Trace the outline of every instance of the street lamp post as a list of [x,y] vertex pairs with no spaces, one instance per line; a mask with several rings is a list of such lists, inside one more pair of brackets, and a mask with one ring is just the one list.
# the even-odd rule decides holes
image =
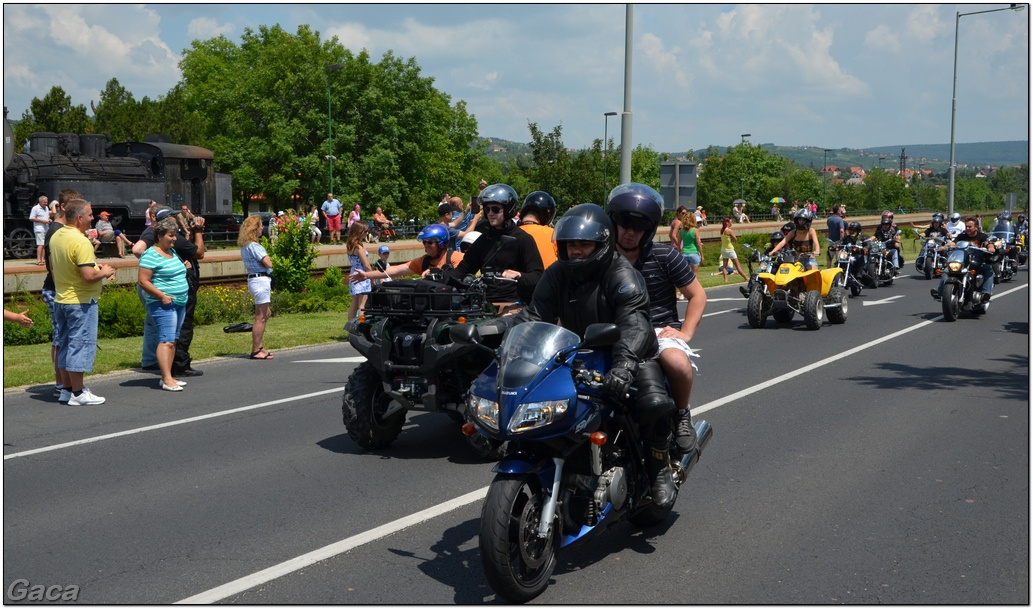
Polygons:
[[823,168],[822,167],[823,185],[823,208],[827,210],[828,209],[827,202],[827,158],[827,154],[830,149],[823,149],[824,153]]
[[954,53],[951,126],[948,193],[948,217],[954,213],[954,189],[956,165],[955,160],[955,129],[956,107],[957,70],[958,58],[958,38],[960,22],[960,18],[964,16],[1008,10],[1019,11],[1024,10],[1024,5],[1013,3],[1008,7],[964,13],[956,12],[956,23]]
[[333,192],[333,164],[336,158],[333,154],[332,139],[332,115],[331,100],[330,77],[330,72],[342,69],[345,65],[344,62],[325,66],[328,104],[328,151],[324,158],[329,162],[329,185],[328,192]]
[[918,171],[916,175],[917,197],[918,208],[921,209],[922,208],[921,201],[921,192],[922,168],[925,162],[921,161],[918,164]]
[[[745,153],[741,157],[741,176],[740,180],[741,184],[740,198],[744,200],[744,190],[745,174],[744,170],[745,158]],[[751,133],[745,133],[741,135],[741,145],[743,145],[746,137],[751,137]]]
[[604,159],[604,200],[608,195],[608,186],[607,175],[609,151],[608,138],[608,120],[610,116],[615,116],[619,113],[615,111],[604,112],[604,153],[603,151]]

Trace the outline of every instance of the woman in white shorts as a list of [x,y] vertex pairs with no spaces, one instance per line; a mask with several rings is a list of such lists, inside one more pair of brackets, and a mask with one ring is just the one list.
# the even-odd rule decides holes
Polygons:
[[262,342],[267,320],[271,315],[271,259],[262,245],[258,242],[262,230],[261,215],[247,216],[241,227],[238,236],[238,244],[241,248],[241,259],[247,272],[248,288],[255,302],[255,319],[252,330],[252,351],[249,358],[262,360],[273,359],[272,353],[264,349]]
[[721,266],[720,270],[726,284],[728,282],[727,275],[727,269],[729,260],[734,265],[736,272],[748,281],[748,276],[744,273],[738,260],[734,247],[734,242],[738,241],[731,227],[732,221],[730,217],[724,217],[722,222],[721,237]]

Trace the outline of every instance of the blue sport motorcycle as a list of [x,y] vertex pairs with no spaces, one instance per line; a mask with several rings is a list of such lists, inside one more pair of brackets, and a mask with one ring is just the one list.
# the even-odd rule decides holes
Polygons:
[[[505,457],[492,469],[496,473],[482,508],[479,537],[480,556],[487,579],[498,596],[509,602],[526,602],[544,592],[556,564],[556,551],[624,519],[642,528],[658,524],[667,518],[674,505],[659,509],[649,498],[651,482],[645,467],[645,452],[627,400],[615,401],[602,391],[602,380],[610,362],[605,348],[617,342],[621,332],[615,324],[593,324],[587,328],[584,340],[571,331],[549,323],[527,321],[510,329],[490,366],[473,383],[468,401],[465,434],[479,433],[497,441],[509,442]],[[671,463],[676,484],[682,485],[712,436],[712,428],[705,420],[695,423],[699,447]],[[471,324],[451,327],[450,336],[459,343],[479,343],[479,329]]]

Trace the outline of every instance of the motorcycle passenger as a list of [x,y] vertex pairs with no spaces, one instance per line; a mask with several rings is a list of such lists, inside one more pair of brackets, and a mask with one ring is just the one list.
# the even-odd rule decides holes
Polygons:
[[651,494],[654,503],[663,508],[674,503],[677,493],[669,463],[672,416],[675,406],[665,387],[663,371],[657,358],[658,342],[650,321],[649,298],[644,278],[615,248],[614,224],[599,205],[583,204],[570,209],[557,223],[554,234],[558,247],[558,261],[544,272],[528,305],[516,315],[500,319],[497,323],[505,327],[529,321],[543,321],[556,323],[582,336],[590,324],[600,322],[615,323],[620,329],[620,339],[612,347],[612,364],[603,381],[603,388],[609,394],[621,400],[632,384],[636,389],[632,412],[640,428],[647,453],[646,468],[652,481]]
[[529,234],[517,228],[513,221],[519,202],[517,194],[513,188],[504,184],[495,184],[485,188],[479,195],[482,209],[487,219],[475,227],[482,234],[466,253],[463,259],[454,269],[445,271],[445,276],[458,279],[477,273],[495,273],[517,282],[489,282],[486,287],[486,299],[497,307],[499,315],[510,315],[519,310],[530,298],[543,273],[544,269],[535,239]]
[[[616,248],[645,278],[649,301],[650,320],[658,338],[660,364],[667,378],[676,407],[674,422],[674,440],[683,455],[694,449],[697,441],[695,430],[691,423],[690,404],[694,365],[689,357],[699,357],[688,345],[702,317],[707,298],[705,291],[683,255],[666,243],[654,243],[653,239],[663,213],[663,198],[652,187],[638,183],[629,183],[614,188],[609,195],[606,211],[616,228]],[[686,301],[685,319],[680,321],[675,292],[683,294]]]
[[465,254],[476,240],[480,237],[481,233],[478,231],[469,231],[461,240],[459,246],[459,251],[464,254]]
[[557,247],[552,238],[554,230],[550,225],[555,214],[556,206],[554,199],[549,193],[542,191],[535,191],[526,196],[519,213],[520,221],[519,225],[521,229],[529,234],[535,239],[544,267],[547,268],[557,260]]
[[925,238],[938,237],[949,237],[950,233],[943,224],[944,216],[942,213],[937,212],[932,217],[931,223],[928,228],[926,228],[923,234]]
[[890,259],[894,270],[894,275],[898,275],[902,261],[900,253],[900,238],[897,226],[893,221],[895,215],[889,210],[883,212],[880,224],[876,228],[872,240],[885,242],[890,255]]
[[811,225],[815,217],[813,213],[805,209],[799,209],[793,217],[794,228],[786,235],[783,241],[774,246],[771,251],[772,255],[787,246],[796,250],[799,256],[799,260],[806,270],[818,270],[817,257],[820,253],[820,246],[816,232]]
[[1017,215],[1015,226],[1016,235],[1022,234],[1026,234],[1029,227],[1025,215],[1021,213]]
[[366,279],[379,280],[395,278],[416,274],[425,277],[431,269],[438,269],[451,268],[463,261],[463,253],[448,249],[449,235],[447,228],[440,224],[433,224],[426,227],[417,235],[417,239],[423,244],[425,252],[424,256],[407,262],[388,266],[384,271],[376,270],[366,271],[359,269],[350,274],[348,278],[349,282],[356,281],[362,281]]
[[[966,241],[971,245],[985,248],[993,254],[996,250],[988,235],[980,230],[977,218],[969,216],[964,219],[965,230],[952,240],[947,242],[949,246],[955,246],[957,241]],[[994,285],[994,274],[991,266],[987,260],[979,259],[979,271],[984,280],[980,290],[982,302],[988,302],[991,297]],[[939,293],[947,276],[944,275],[935,293]]]
[[955,212],[950,215],[949,221],[945,226],[950,236],[954,237],[956,236],[965,230],[965,223],[961,220],[961,213]]

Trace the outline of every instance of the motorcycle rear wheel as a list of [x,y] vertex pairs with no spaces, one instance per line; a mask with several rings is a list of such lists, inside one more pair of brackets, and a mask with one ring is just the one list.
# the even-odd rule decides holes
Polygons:
[[813,330],[819,330],[824,320],[824,304],[819,290],[812,290],[807,292],[805,297],[803,310],[805,323],[808,329]]
[[747,318],[749,325],[753,328],[762,328],[766,322],[768,311],[764,304],[764,295],[762,290],[758,288],[753,290],[750,294],[747,306]]
[[534,475],[518,476],[499,473],[491,483],[481,512],[479,539],[480,556],[485,575],[496,594],[511,603],[523,603],[535,598],[545,590],[556,565],[556,552],[559,540],[558,522],[554,524],[549,536],[543,540],[537,535],[546,495]]
[[952,283],[943,285],[941,293],[942,312],[945,319],[950,322],[956,321],[960,314],[960,296],[958,292],[960,286]]
[[399,435],[406,419],[406,409],[401,409],[385,417],[384,413],[391,403],[390,397],[384,393],[382,381],[374,367],[367,361],[357,367],[347,381],[342,407],[343,418],[349,437],[363,449],[372,450],[387,448]]

